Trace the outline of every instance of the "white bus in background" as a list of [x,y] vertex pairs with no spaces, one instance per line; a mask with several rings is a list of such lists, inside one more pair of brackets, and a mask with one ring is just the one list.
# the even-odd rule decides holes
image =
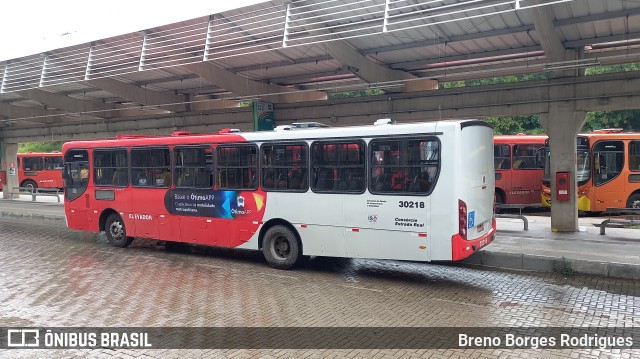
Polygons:
[[122,136],[112,139],[69,142],[64,145],[66,197],[65,208],[69,228],[96,232],[105,231],[111,245],[125,247],[136,237],[206,245],[261,250],[272,267],[286,269],[300,263],[309,256],[323,256],[428,261],[459,261],[493,241],[496,232],[493,211],[494,181],[492,128],[485,122],[474,120],[451,120],[423,123],[397,124],[381,120],[378,125],[246,133],[222,130],[220,134],[200,135],[178,132],[171,136]]

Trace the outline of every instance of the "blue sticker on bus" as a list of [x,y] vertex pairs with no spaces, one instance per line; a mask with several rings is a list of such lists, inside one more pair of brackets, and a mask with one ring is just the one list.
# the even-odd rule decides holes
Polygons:
[[474,222],[475,220],[475,211],[472,211],[468,213],[468,228],[471,228],[475,226]]

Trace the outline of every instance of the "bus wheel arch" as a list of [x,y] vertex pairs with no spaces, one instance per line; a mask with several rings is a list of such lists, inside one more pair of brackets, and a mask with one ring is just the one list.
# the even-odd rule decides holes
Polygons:
[[[117,247],[123,248],[129,246],[132,242],[134,238],[126,235],[126,228],[123,220],[119,214],[113,210],[109,211],[105,210],[100,218],[100,226],[104,231],[108,241],[112,246]],[[102,215],[106,215],[106,219],[102,223]]]
[[105,231],[107,218],[112,214],[118,214],[118,212],[111,208],[106,208],[108,209],[104,209],[99,218],[99,230],[101,231]]
[[293,226],[287,221],[280,219],[272,219],[263,225],[260,231],[259,240],[259,248],[263,253],[268,263],[273,267],[277,269],[289,269],[300,264],[309,258],[303,255],[303,249],[299,234]]
[[640,208],[640,190],[636,190],[638,191],[633,192],[629,197],[626,204],[627,208]]
[[24,187],[28,188],[30,192],[34,192],[38,187],[36,182],[30,179],[25,179],[20,185],[20,187]]

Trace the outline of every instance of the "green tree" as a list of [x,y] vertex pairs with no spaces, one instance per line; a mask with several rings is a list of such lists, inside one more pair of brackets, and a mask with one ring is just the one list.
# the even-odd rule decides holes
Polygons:
[[530,116],[516,116],[494,117],[490,117],[483,119],[487,122],[493,124],[494,128],[494,135],[505,135],[522,133],[529,134],[540,134],[545,132],[539,122],[539,118],[535,115]]
[[606,66],[600,66],[587,68],[585,71],[585,75],[589,76],[590,75],[596,75],[609,73],[613,73],[635,71],[640,71],[640,61],[635,63],[625,64]]
[[18,149],[18,153],[31,152],[46,152],[61,151],[63,143],[62,141],[56,141],[52,142],[36,142],[20,143]]
[[591,112],[587,113],[587,119],[581,131],[588,132],[595,130],[607,128],[621,128],[625,131],[630,132],[640,132],[640,110],[620,110],[614,111]]

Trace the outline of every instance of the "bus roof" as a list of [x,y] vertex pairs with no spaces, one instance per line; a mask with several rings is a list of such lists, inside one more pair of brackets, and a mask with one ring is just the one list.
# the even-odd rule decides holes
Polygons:
[[184,132],[170,136],[131,136],[123,135],[113,138],[83,141],[76,141],[68,142],[63,145],[63,151],[72,148],[117,147],[165,145],[182,145],[204,143],[220,143],[287,140],[295,140],[329,138],[361,138],[375,136],[411,134],[434,134],[462,127],[461,124],[470,125],[474,124],[491,126],[484,122],[476,120],[446,120],[439,121],[416,123],[357,126],[302,129],[291,131],[230,132],[215,134],[191,134]]
[[52,152],[28,152],[18,153],[17,156],[20,157],[51,157],[62,156],[62,152],[56,151]]
[[519,134],[517,135],[498,135],[494,136],[494,143],[503,144],[513,143],[514,144],[535,143],[539,143],[543,144],[548,139],[548,135],[531,135]]
[[592,133],[584,133],[578,134],[579,137],[583,137],[592,140],[596,139],[623,140],[640,140],[640,133],[633,132],[594,132]]

